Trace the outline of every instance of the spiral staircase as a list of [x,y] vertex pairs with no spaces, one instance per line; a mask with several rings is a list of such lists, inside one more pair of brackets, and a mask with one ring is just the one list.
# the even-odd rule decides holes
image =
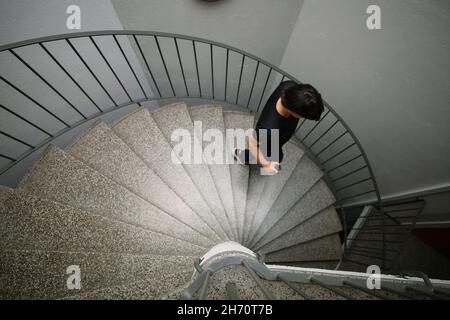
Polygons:
[[[367,274],[334,270],[343,257],[342,237],[347,236],[335,207],[342,209],[346,200],[373,193],[380,196],[368,162],[358,169],[344,167],[356,159],[368,160],[359,143],[340,117],[327,104],[327,111],[317,124],[301,123],[296,136],[283,147],[285,156],[281,173],[275,176],[261,176],[258,167],[229,164],[175,164],[171,158],[174,145],[170,135],[177,129],[185,129],[194,136],[194,122],[201,122],[203,131],[215,128],[225,135],[227,129],[252,129],[270,79],[277,73],[282,75],[281,82],[289,76],[277,68],[246,53],[221,45],[226,51],[224,99],[217,98],[212,47],[220,45],[210,41],[212,93],[208,103],[189,106],[175,92],[167,62],[156,40],[168,81],[157,81],[137,37],[171,37],[175,42],[187,96],[191,99],[176,40],[205,41],[178,35],[118,31],[93,34],[73,34],[9,45],[0,51],[11,53],[55,93],[68,100],[55,85],[16,52],[16,48],[40,46],[89,99],[86,90],[47,48],[46,42],[66,41],[91,73],[96,75],[68,38],[85,37],[101,52],[93,38],[106,35],[113,37],[145,96],[135,100],[123,87],[131,102],[115,105],[112,110],[135,104],[135,109],[108,123],[96,118],[109,110],[105,108],[39,142],[17,159],[4,155],[9,160],[5,172],[35,151],[44,150],[29,168],[15,188],[0,187],[0,299],[350,299],[385,299],[448,298],[449,283],[411,277],[383,276],[383,287],[375,292],[366,288]],[[160,95],[153,100],[175,99],[155,109],[146,107],[144,102],[150,100],[118,40],[119,35],[130,36],[141,54],[154,88]],[[229,54],[231,50],[242,55],[236,98],[227,98]],[[96,121],[63,149],[52,144],[53,139],[88,121]],[[254,59],[257,63],[247,90],[241,89],[245,59]],[[255,82],[264,64],[268,71],[264,86],[253,107],[248,107],[256,89]],[[2,81],[41,107],[40,98],[32,98],[25,90],[2,75]],[[2,109],[43,131],[47,131],[13,108],[1,104]],[[79,269],[80,287],[69,289],[70,270],[74,266]],[[365,169],[371,177],[353,176],[341,186],[332,183]],[[196,51],[194,46],[199,98],[203,98]],[[358,155],[350,154],[334,163],[334,158],[346,152],[355,146]],[[120,75],[107,58],[101,55],[121,85]],[[2,134],[19,143],[27,143],[17,136],[2,130]],[[245,91],[248,95],[247,105],[238,102],[239,94]],[[231,146],[227,144],[221,151],[226,158],[231,154]],[[335,143],[345,136],[351,139],[349,145]],[[173,96],[161,95],[163,82]],[[319,158],[326,150],[335,156]],[[373,183],[365,190],[360,183]],[[345,130],[332,133],[339,126]],[[106,87],[95,77],[105,92]]]

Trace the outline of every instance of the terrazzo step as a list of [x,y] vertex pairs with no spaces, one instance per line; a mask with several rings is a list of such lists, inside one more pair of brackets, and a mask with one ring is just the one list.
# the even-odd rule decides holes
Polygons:
[[[249,167],[237,164],[232,157],[231,159],[233,164],[229,165],[233,194],[235,211],[237,216],[238,232],[241,243],[243,243],[245,236],[246,224],[250,223],[246,219],[246,208],[249,179]],[[241,129],[245,131],[253,128],[254,118],[252,114],[246,112],[232,111],[223,111],[223,117],[226,129]],[[228,142],[226,151],[228,156],[232,155],[232,151],[234,144]]]
[[14,190],[10,188],[5,186],[0,186],[0,214],[4,213],[4,202],[12,195],[13,191]]
[[265,183],[270,179],[270,176],[264,176],[260,174],[260,170],[259,166],[255,165],[251,165],[250,167],[248,185],[248,189],[246,205],[246,209],[244,221],[245,221],[244,228],[244,244],[249,248],[249,242],[251,239],[250,233],[254,232],[253,226],[253,222],[257,207],[262,196]]
[[235,240],[237,237],[237,231],[234,217],[226,212],[215,185],[208,166],[205,162],[203,157],[199,159],[202,163],[194,163],[194,158],[195,144],[199,144],[202,142],[194,140],[194,127],[185,103],[181,102],[167,105],[159,108],[152,112],[151,114],[157,125],[171,146],[175,147],[179,142],[172,141],[172,134],[177,130],[186,130],[189,134],[191,138],[191,164],[183,163],[182,165],[191,178],[193,182],[204,198],[208,205],[215,214],[221,224],[227,227],[228,233],[232,235]]
[[278,264],[284,262],[314,261],[325,260],[336,260],[340,259],[341,247],[340,239],[338,234],[333,234],[319,239],[315,239],[309,242],[304,243],[273,252],[268,253],[265,257],[265,262],[269,264]]
[[271,228],[304,196],[313,185],[319,181],[323,174],[321,170],[306,156],[303,156],[298,163],[275,201],[270,209],[270,215],[269,213],[260,225],[258,230],[256,231],[250,246],[256,244],[262,237]]
[[273,281],[269,280],[261,279],[262,282],[265,287],[279,300],[305,300],[305,298],[297,292],[291,288],[285,283],[281,281]]
[[[65,297],[77,293],[83,294],[85,292],[135,281],[136,279],[157,278],[163,277],[165,273],[170,273],[189,268],[193,265],[194,257],[177,256],[136,255],[126,254],[100,253],[70,252],[13,250],[0,251],[0,299],[53,299]],[[68,290],[67,285],[68,276],[67,271],[69,266],[77,266],[80,271],[80,282],[81,288],[77,290]]]
[[[240,265],[231,265],[220,269],[212,274],[209,283],[206,293],[205,299],[210,300],[227,300],[226,286],[227,282],[231,281],[236,283],[239,297],[242,300],[264,300],[265,298],[262,292],[245,267]],[[198,293],[193,296],[198,299]]]
[[122,140],[104,123],[98,122],[67,148],[67,152],[112,180],[125,187],[148,202],[182,222],[188,227],[192,228],[192,232],[197,232],[205,236],[217,243],[221,241],[215,232],[172,191]]
[[237,228],[237,220],[234,202],[232,184],[229,165],[227,163],[226,159],[227,155],[226,151],[225,128],[221,105],[200,105],[188,109],[192,122],[200,122],[202,127],[202,131],[200,134],[203,136],[208,129],[213,134],[211,130],[218,130],[222,138],[222,142],[214,140],[209,142],[205,141],[203,143],[203,149],[206,153],[208,146],[214,150],[218,149],[220,153],[219,163],[210,163],[208,164],[212,178],[226,213],[227,217],[230,217],[230,228]]
[[25,195],[15,192],[6,203],[8,215],[0,215],[0,250],[38,250],[76,252],[98,252],[144,254],[197,256],[203,254],[206,249],[178,239],[122,222],[56,202],[39,198],[35,196]]
[[302,222],[290,230],[282,234],[268,243],[262,245],[256,248],[257,251],[265,254],[288,247],[336,233],[340,232],[342,228],[340,220],[334,207],[330,206],[316,214],[310,218]]
[[152,170],[195,212],[225,241],[230,239],[230,235],[226,233],[224,228],[215,215],[208,206],[197,188],[183,167],[172,162],[171,155],[172,149],[147,109],[141,108],[129,114],[115,123],[111,128]]
[[283,188],[299,162],[303,156],[304,152],[292,142],[288,142],[283,147],[284,158],[282,164],[282,169],[279,174],[269,177],[265,184],[262,192],[263,196],[261,197],[257,207],[255,213],[250,234],[250,237],[253,237],[266,217],[277,198],[283,190]]
[[320,179],[295,205],[272,226],[260,239],[253,247],[257,247],[270,242],[276,238],[289,231],[301,223],[327,207],[331,205],[335,202],[335,198],[324,181]]
[[149,203],[140,197],[106,177],[60,149],[50,146],[30,169],[17,187],[21,192],[33,194],[43,198],[60,202],[79,208],[88,210],[107,217],[138,226],[184,240],[206,248],[214,244],[213,241],[198,233],[192,232],[192,229]]
[[162,273],[158,278],[150,277],[148,279],[140,280],[121,285],[113,286],[67,297],[66,300],[155,300],[166,293],[171,291],[188,281],[189,281],[193,273],[191,269],[172,273],[166,272]]

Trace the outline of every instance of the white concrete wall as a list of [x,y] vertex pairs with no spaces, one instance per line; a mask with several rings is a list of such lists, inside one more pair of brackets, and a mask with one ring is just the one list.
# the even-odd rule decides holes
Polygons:
[[[327,101],[344,119],[353,130],[367,152],[383,195],[390,196],[401,193],[450,184],[450,74],[449,70],[450,44],[450,2],[446,0],[429,0],[425,1],[411,0],[306,0],[293,32],[281,64],[282,69],[287,70],[303,82],[311,83],[319,89]],[[369,31],[366,27],[366,9],[369,4],[378,4],[381,8],[382,30]]]

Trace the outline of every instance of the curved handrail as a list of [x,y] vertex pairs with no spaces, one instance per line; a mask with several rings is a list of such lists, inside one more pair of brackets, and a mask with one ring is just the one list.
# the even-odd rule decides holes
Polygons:
[[[0,74],[0,80],[24,97],[65,127],[60,131],[52,133],[50,129],[41,127],[27,115],[20,114],[14,107],[0,104],[0,109],[21,120],[48,136],[34,146],[13,132],[7,132],[0,128],[0,133],[13,141],[30,148],[16,159],[0,149],[0,157],[10,162],[0,169],[0,175],[35,151],[75,127],[95,118],[120,108],[149,101],[170,98],[206,98],[216,101],[232,103],[258,113],[270,79],[272,84],[281,76],[281,82],[287,78],[301,84],[298,79],[270,63],[238,48],[207,39],[172,33],[130,30],[105,30],[54,35],[17,42],[0,46],[0,53],[9,52],[32,73],[69,107],[79,115],[82,119],[72,124],[39,102],[40,97],[34,97],[7,77]],[[351,199],[356,199],[369,194],[375,194],[375,200],[364,200],[368,202],[375,202],[382,209],[380,193],[370,162],[359,140],[342,118],[328,103],[324,102],[326,112],[319,121],[306,130],[305,121],[301,122],[297,130],[297,136],[311,157],[325,172],[325,178],[336,198],[336,205],[342,209],[351,204]],[[99,111],[88,115],[80,111],[60,89],[38,71],[17,51],[32,47],[38,46],[77,87],[90,101]],[[106,94],[114,105],[101,106],[89,95],[84,87],[52,52],[46,47],[47,43],[64,40],[88,73],[98,83],[100,91]],[[94,72],[95,65],[90,64],[79,52],[72,39],[87,39],[100,56],[103,62],[130,100],[119,104],[112,96],[101,79]],[[124,85],[116,66],[110,62],[95,40],[101,36],[109,36],[114,40],[113,45],[120,49],[119,55],[126,62],[144,97],[139,99],[132,97]],[[178,44],[178,40],[186,40],[192,44],[199,95],[189,94],[182,56]],[[177,95],[172,80],[174,76],[168,66],[169,55],[164,53],[159,42],[160,38],[168,38],[173,40],[176,56],[175,61],[183,79],[186,95]],[[152,64],[140,42],[140,37],[153,37],[162,65],[162,73],[167,79],[163,81],[152,73]],[[129,43],[135,46],[133,52],[138,60],[151,91],[159,93],[150,97],[144,89],[142,83],[118,39],[119,36],[126,36]],[[220,71],[215,65],[213,48],[221,48],[226,50],[225,87],[224,99],[217,97],[215,90],[216,86],[215,81]],[[230,81],[229,72],[229,52],[241,55],[239,78],[236,99],[228,99],[227,90]],[[208,45],[210,50],[210,79],[200,72],[197,48],[198,43]],[[244,67],[247,60],[257,64],[252,72],[244,72],[252,80],[246,105],[238,102],[243,84]],[[265,84],[253,110],[250,106],[251,98],[255,97],[257,77],[265,67],[267,74],[258,83]],[[211,85],[212,96],[202,93],[201,79]],[[368,176],[362,179],[354,177],[367,170]],[[172,95],[162,94],[161,89],[163,84]],[[339,143],[348,140],[349,144],[338,148]],[[356,163],[362,159],[363,165],[355,169]],[[332,157],[320,158],[333,150]],[[341,128],[343,132],[332,134],[336,128]],[[306,143],[310,138],[314,138],[313,143]],[[334,139],[325,143],[325,137]],[[333,120],[330,125],[325,124],[327,120]],[[322,143],[320,151],[316,149]],[[365,185],[370,190],[365,190]]]

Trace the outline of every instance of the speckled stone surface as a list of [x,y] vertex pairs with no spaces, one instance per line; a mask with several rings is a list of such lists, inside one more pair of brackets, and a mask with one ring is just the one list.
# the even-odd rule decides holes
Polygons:
[[[245,237],[246,209],[248,187],[249,175],[249,167],[235,163],[233,158],[233,164],[230,164],[230,172],[232,185],[235,209],[237,217],[238,230],[241,242],[242,244]],[[224,111],[223,116],[226,129],[240,129],[247,130],[253,127],[254,117],[249,113],[228,111]],[[233,147],[230,142],[227,146],[227,155],[231,156]]]
[[299,284],[299,288],[306,294],[310,297],[315,300],[346,300],[346,299],[329,290],[313,284]]
[[271,229],[267,231],[261,239],[261,243],[267,243],[279,236],[290,230],[315,214],[329,206],[335,202],[335,199],[328,187],[321,179],[307,192],[305,196],[300,199],[282,218],[277,221]]
[[309,261],[332,260],[340,259],[341,247],[340,239],[338,234],[334,234],[300,244],[267,254],[265,258],[266,263],[274,263],[286,261]]
[[282,249],[283,248],[288,247],[328,235],[336,233],[342,230],[342,227],[336,211],[332,205],[292,229],[284,233],[277,238],[266,244],[262,243],[255,249],[261,252],[266,253]]
[[12,194],[13,193],[13,189],[10,188],[5,186],[0,186],[0,214],[4,213],[5,209],[3,204]]
[[262,196],[264,186],[267,180],[271,178],[270,176],[260,176],[260,168],[256,165],[252,165],[250,168],[249,177],[247,198],[246,205],[246,209],[244,229],[244,244],[248,246],[249,241],[252,237],[252,236],[256,231],[256,226],[254,226],[253,222],[257,207]]
[[[281,165],[282,169],[279,174],[269,177],[265,183],[261,198],[256,209],[252,225],[256,233],[259,227],[266,217],[270,209],[277,198],[283,190],[283,188],[290,176],[302,157],[304,152],[292,143],[286,143],[283,147],[283,151],[285,155]],[[250,245],[255,243],[256,239],[253,240]]]
[[254,238],[254,244],[279,220],[287,213],[289,209],[295,205],[322,176],[321,170],[307,157],[303,156],[296,167],[293,171],[276,200],[270,209],[264,220],[260,225],[259,229]]
[[16,192],[6,203],[8,210],[11,214],[1,216],[0,233],[0,250],[36,250],[90,252],[130,253],[137,254],[180,255],[191,256],[200,256],[205,253],[205,249],[181,240],[102,216],[48,200],[29,195],[21,195]]
[[[61,298],[66,296],[131,282],[141,279],[154,278],[160,278],[167,272],[171,273],[193,267],[193,257],[177,256],[140,255],[101,253],[67,252],[27,251],[0,251],[0,276],[1,282],[0,299],[50,299]],[[66,272],[67,268],[73,265],[79,266],[81,281],[81,290],[68,290],[67,285],[67,280],[69,276]]]
[[150,278],[121,285],[101,289],[68,297],[65,299],[78,300],[153,300],[157,299],[166,293],[173,290],[189,280],[192,274],[191,270],[182,271],[173,273],[163,273],[157,278],[150,277]]
[[192,152],[191,164],[183,164],[183,166],[197,188],[200,192],[207,203],[218,219],[221,224],[226,226],[228,231],[234,236],[232,240],[236,240],[237,234],[232,226],[236,225],[233,222],[234,217],[227,214],[225,210],[210,172],[209,166],[205,162],[198,164],[194,164],[193,149],[194,151],[194,127],[185,103],[173,103],[159,108],[152,112],[151,115],[169,143],[173,147],[179,142],[171,142],[172,133],[176,130],[182,129],[187,130],[192,138],[191,152]]
[[227,215],[230,219],[229,223],[231,228],[237,230],[237,220],[234,202],[230,170],[229,166],[226,161],[226,145],[224,119],[223,120],[222,108],[218,105],[202,105],[189,108],[189,114],[192,121],[201,122],[202,126],[202,134],[207,130],[219,130],[223,138],[222,141],[222,145],[217,143],[221,143],[216,141],[209,142],[203,142],[203,148],[211,147],[215,142],[217,147],[220,147],[223,162],[216,164],[208,164],[210,172],[222,203]]
[[42,156],[40,160],[32,166],[23,179],[18,187],[21,192],[34,194],[43,198],[65,203],[78,208],[86,209],[113,219],[136,225],[154,231],[175,237],[207,248],[214,244],[210,239],[192,231],[192,229],[123,187],[58,148],[50,146]]
[[225,287],[227,282],[234,281],[237,285],[239,298],[243,300],[258,300],[265,299],[263,294],[245,267],[238,265],[231,265],[223,268],[217,271],[211,276],[206,295],[206,300],[228,300]]
[[144,199],[183,223],[188,227],[208,237],[217,243],[221,240],[208,225],[204,222],[149,168],[145,164],[106,124],[99,122],[86,132],[69,147],[67,151],[73,156],[77,158],[104,175],[130,190]]
[[288,285],[281,281],[271,281],[262,279],[263,284],[271,291],[278,300],[305,300],[303,297],[294,290],[288,286]]
[[182,165],[174,164],[171,160],[171,147],[158,127],[147,109],[141,108],[118,121],[112,128],[115,133],[151,168],[155,171],[166,184],[181,198],[218,233],[223,240],[229,240],[231,236],[226,233],[214,214],[208,206],[204,199]]

